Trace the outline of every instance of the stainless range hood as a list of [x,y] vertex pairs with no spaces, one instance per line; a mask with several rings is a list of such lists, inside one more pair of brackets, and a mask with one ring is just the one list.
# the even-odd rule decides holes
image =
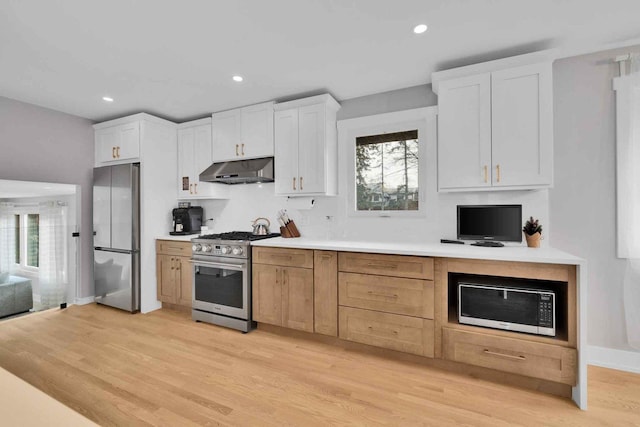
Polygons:
[[272,157],[254,159],[231,161],[214,163],[199,175],[200,181],[215,182],[229,184],[251,183],[274,182],[274,158]]

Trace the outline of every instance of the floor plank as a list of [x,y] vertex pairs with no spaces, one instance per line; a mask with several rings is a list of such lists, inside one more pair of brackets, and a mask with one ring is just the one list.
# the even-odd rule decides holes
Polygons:
[[43,313],[0,323],[0,366],[100,425],[170,426],[211,425],[229,426],[244,425],[278,426],[289,425],[474,425],[482,426],[533,425],[640,425],[640,376],[596,367],[589,367],[589,411],[579,411],[570,400],[481,380],[363,351],[256,330],[248,334],[192,321],[188,314],[167,310],[133,315],[106,307],[91,304]]

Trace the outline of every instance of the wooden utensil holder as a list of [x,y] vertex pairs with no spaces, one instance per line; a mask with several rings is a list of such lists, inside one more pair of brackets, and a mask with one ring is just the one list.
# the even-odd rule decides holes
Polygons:
[[300,237],[300,233],[295,224],[291,219],[284,227],[282,225],[280,228],[280,232],[282,237],[285,238],[291,238]]

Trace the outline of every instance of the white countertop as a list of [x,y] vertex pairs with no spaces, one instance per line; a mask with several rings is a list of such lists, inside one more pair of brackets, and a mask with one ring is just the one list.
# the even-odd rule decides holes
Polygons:
[[438,257],[507,261],[577,265],[582,265],[585,261],[580,258],[554,248],[530,248],[522,246],[488,247],[478,247],[467,244],[415,243],[383,242],[377,242],[342,240],[327,240],[304,238],[287,238],[277,237],[252,242],[251,246],[328,250],[377,253]]

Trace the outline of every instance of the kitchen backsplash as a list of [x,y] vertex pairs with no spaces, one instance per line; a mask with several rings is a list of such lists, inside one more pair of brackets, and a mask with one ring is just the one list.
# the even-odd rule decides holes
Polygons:
[[278,232],[276,214],[279,209],[286,208],[304,237],[355,240],[370,240],[394,242],[437,242],[442,238],[456,238],[456,205],[461,204],[523,204],[523,219],[532,216],[539,218],[544,227],[545,246],[549,244],[548,190],[459,193],[437,193],[434,188],[427,190],[426,198],[427,208],[426,216],[419,218],[402,218],[382,217],[366,218],[347,215],[347,199],[343,192],[335,197],[318,197],[311,209],[294,209],[287,207],[287,198],[274,196],[274,183],[235,185],[231,188],[231,198],[227,200],[204,200],[191,203],[203,206],[206,218],[215,218],[207,224],[212,232],[221,232],[235,230],[251,230],[252,221],[259,217],[267,217],[271,222],[271,231]]

